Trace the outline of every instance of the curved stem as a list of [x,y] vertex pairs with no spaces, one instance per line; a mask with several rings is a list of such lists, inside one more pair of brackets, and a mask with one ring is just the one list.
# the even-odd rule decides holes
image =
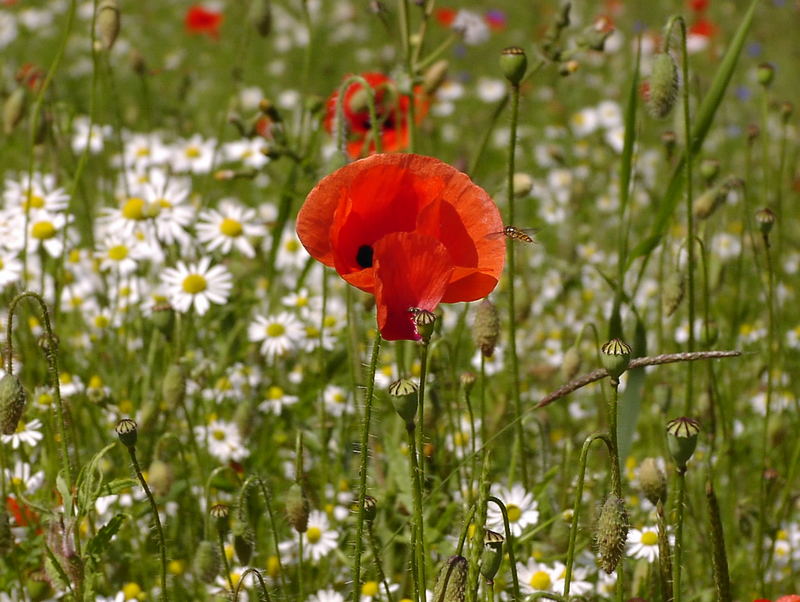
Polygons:
[[355,545],[355,553],[353,573],[353,602],[359,602],[361,598],[361,557],[363,549],[363,536],[365,517],[365,504],[368,461],[369,429],[370,425],[375,379],[375,374],[379,355],[381,338],[378,332],[375,337],[369,369],[369,374],[364,406],[364,415],[361,434],[360,447],[361,460],[359,474],[358,512],[357,521],[357,531]]
[[336,137],[337,145],[347,162],[350,158],[347,152],[345,129],[346,123],[344,115],[344,100],[348,89],[352,84],[357,83],[361,85],[367,96],[367,105],[370,121],[371,135],[375,143],[376,152],[382,153],[382,142],[380,134],[380,126],[377,119],[375,100],[375,90],[363,77],[356,75],[351,75],[345,79],[339,87],[337,96],[335,109],[336,123]]
[[514,600],[520,600],[521,596],[513,545],[513,534],[510,527],[507,510],[503,502],[498,498],[494,496],[489,496],[486,503],[492,502],[497,505],[502,513],[507,547],[512,577]]
[[258,581],[261,587],[261,592],[264,598],[265,602],[271,602],[271,598],[269,594],[263,578],[260,572],[256,569],[251,567],[244,572],[236,586],[234,593],[234,602],[238,602],[238,598],[245,579],[250,573],[255,574]]

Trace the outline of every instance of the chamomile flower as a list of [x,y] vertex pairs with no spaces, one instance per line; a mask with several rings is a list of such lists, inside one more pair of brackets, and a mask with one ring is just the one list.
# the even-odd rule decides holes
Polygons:
[[10,435],[0,435],[0,439],[3,443],[11,445],[12,449],[18,449],[23,443],[34,448],[43,437],[41,431],[42,423],[38,418],[28,422],[20,421],[15,432]]
[[541,563],[531,558],[526,564],[517,563],[517,569],[519,581],[522,591],[527,594],[538,592],[545,592],[560,593],[561,590],[556,590],[556,582],[561,576],[561,571],[559,566],[552,567],[544,563]]
[[[28,232],[27,243],[27,250],[30,254],[42,249],[50,256],[56,258],[64,252],[64,235],[62,231],[73,218],[64,214],[54,214],[43,212],[38,212],[30,215],[27,227]],[[19,226],[11,243],[13,249],[21,249],[24,243],[24,223],[22,215],[17,218]],[[69,231],[67,238],[71,238]]]
[[257,315],[248,327],[248,339],[253,342],[261,342],[260,350],[266,357],[271,358],[285,354],[296,347],[304,335],[304,329],[302,324],[298,319],[288,312],[282,312],[276,315],[267,316]]
[[209,453],[223,463],[233,460],[239,461],[249,456],[249,451],[243,444],[242,437],[236,425],[232,423],[217,419],[212,421],[206,426],[195,426],[195,436],[198,442],[206,445]]
[[[365,602],[377,602],[387,600],[386,591],[382,582],[373,580],[369,580],[364,582],[361,587],[361,599]],[[399,584],[395,584],[389,583],[388,589],[391,593],[399,589]]]
[[314,510],[309,513],[307,530],[302,536],[304,540],[303,552],[305,558],[309,558],[315,563],[338,547],[339,534],[335,530],[331,528],[328,518],[325,513],[318,510]]
[[350,414],[354,413],[355,409],[354,405],[350,401],[350,397],[347,391],[343,388],[336,385],[326,385],[323,395],[326,411],[333,416],[338,417],[344,414]]
[[106,236],[99,246],[96,256],[100,263],[100,268],[103,272],[107,270],[117,274],[125,276],[134,272],[137,268],[138,253],[135,241],[126,239],[124,235]]
[[324,590],[320,590],[310,596],[307,602],[345,602],[344,596],[330,588]]
[[501,79],[482,77],[477,82],[477,94],[480,100],[487,103],[494,103],[499,101],[506,94],[506,85]]
[[[627,548],[627,555],[639,559],[646,559],[649,564],[653,562],[659,557],[659,536],[657,527],[653,526],[640,529],[631,528],[628,534],[626,546]],[[675,538],[670,535],[670,542]]]
[[14,490],[24,492],[25,495],[29,495],[37,490],[42,484],[44,480],[44,471],[39,471],[33,474],[29,463],[17,460],[15,464],[13,470],[6,469],[6,479]]
[[187,312],[192,306],[200,316],[205,314],[211,303],[222,304],[226,302],[232,286],[232,276],[224,266],[218,265],[210,268],[210,259],[206,257],[195,263],[189,264],[179,261],[177,267],[164,269],[161,280],[166,287],[170,302],[175,309],[180,312]]
[[15,253],[3,252],[0,255],[0,289],[5,287],[10,284],[18,282],[22,273],[23,267],[22,262],[17,258]]
[[224,144],[222,150],[225,157],[230,161],[240,161],[243,165],[255,169],[259,169],[265,165],[269,160],[267,156],[261,151],[265,148],[264,139],[258,138],[237,140]]
[[265,227],[257,221],[257,214],[254,209],[246,208],[230,200],[223,200],[218,209],[206,210],[201,213],[196,227],[198,240],[202,243],[209,252],[219,249],[224,254],[228,254],[234,248],[247,257],[252,257],[256,254],[250,239],[263,237],[266,233]]
[[282,413],[284,406],[293,405],[300,399],[296,396],[287,394],[281,387],[273,385],[268,388],[266,392],[265,399],[258,407],[260,410],[278,415]]
[[175,146],[171,155],[171,163],[176,171],[181,172],[190,172],[196,174],[201,174],[208,173],[212,168],[216,143],[215,139],[204,139],[200,134],[196,134],[189,139],[181,141]]
[[276,259],[276,266],[282,270],[287,272],[287,276],[291,281],[295,281],[295,277],[291,269],[299,269],[303,267],[308,259],[309,255],[301,243],[295,232],[295,227],[290,227],[283,235]]
[[90,123],[88,118],[81,116],[73,120],[73,128],[71,144],[75,153],[82,153],[87,147],[90,153],[97,154],[103,150],[105,139],[109,137],[111,133],[111,127],[97,124],[92,124],[90,129]]
[[28,178],[27,173],[18,180],[6,179],[3,195],[5,206],[15,215],[23,215],[27,212],[31,215],[41,212],[53,214],[61,212],[67,207],[70,197],[62,188],[57,187],[55,177],[49,174],[34,173],[32,178]]
[[478,45],[488,40],[490,36],[490,31],[488,26],[481,15],[472,11],[460,9],[451,23],[451,28],[462,35],[463,40],[466,45]]
[[[506,507],[510,527],[515,537],[521,535],[525,527],[536,524],[539,518],[538,504],[531,493],[527,492],[521,484],[515,484],[510,489],[500,486],[493,486],[493,495],[502,500]],[[504,522],[502,513],[496,505],[489,505],[487,517],[487,523],[493,530],[502,530]]]

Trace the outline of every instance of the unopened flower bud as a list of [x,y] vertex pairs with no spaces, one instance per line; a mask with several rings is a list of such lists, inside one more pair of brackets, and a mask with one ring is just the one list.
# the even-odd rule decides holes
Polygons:
[[98,6],[96,17],[96,29],[98,34],[102,49],[108,51],[112,48],[116,40],[120,30],[120,12],[116,0],[102,0]]
[[466,596],[466,592],[468,569],[468,562],[463,556],[455,555],[449,558],[441,569],[437,577],[433,599],[442,602],[464,602]]
[[217,576],[220,572],[222,560],[217,547],[210,541],[201,541],[197,547],[193,562],[193,571],[196,577],[201,581],[205,583],[213,583]]
[[506,48],[501,51],[500,62],[501,71],[508,81],[514,86],[518,86],[524,76],[527,69],[527,58],[523,49],[515,46]]
[[469,395],[476,381],[476,376],[473,372],[467,371],[460,374],[460,382],[465,392],[465,394]]
[[566,381],[570,381],[576,376],[580,369],[582,360],[579,350],[575,344],[565,351],[561,366],[561,372],[562,378]]
[[229,516],[230,510],[228,504],[218,503],[211,507],[209,513],[214,520],[217,531],[224,537],[228,530],[229,526]]
[[780,113],[782,120],[784,124],[788,122],[792,115],[793,114],[794,106],[791,102],[787,101],[783,101],[780,106]]
[[484,548],[481,555],[480,568],[481,573],[487,583],[492,584],[502,562],[504,537],[499,533],[487,529],[485,532],[484,543]]
[[746,136],[749,143],[752,143],[755,139],[759,137],[760,133],[760,128],[755,124],[747,124],[746,131]]
[[304,533],[307,529],[310,509],[308,501],[304,491],[299,484],[295,483],[289,488],[286,499],[286,513],[289,524],[299,533]]
[[534,185],[534,179],[527,173],[517,172],[513,176],[512,188],[514,197],[520,198],[529,195]]
[[24,87],[17,87],[7,98],[3,106],[2,120],[3,122],[3,131],[5,135],[10,135],[18,124],[22,119],[24,115],[26,103],[26,93]]
[[15,432],[22,417],[27,400],[27,394],[23,386],[17,377],[7,372],[0,380],[0,432],[4,435],[11,435]]
[[694,453],[696,447],[698,435],[700,431],[700,425],[698,421],[694,419],[686,417],[680,417],[669,421],[666,428],[668,436],[667,439],[668,448],[680,472],[684,472],[688,461]]
[[601,359],[603,366],[607,371],[613,383],[618,382],[619,378],[627,369],[630,362],[631,347],[621,339],[615,338],[604,344],[601,348]]
[[437,61],[427,69],[423,75],[423,90],[429,95],[435,94],[444,82],[446,78],[449,66],[449,62],[445,59]]
[[667,158],[670,159],[673,155],[676,144],[677,137],[674,131],[669,130],[662,133],[661,137],[661,141],[664,146]]
[[478,304],[473,327],[473,338],[477,347],[479,348],[484,357],[490,357],[492,356],[500,334],[500,322],[499,313],[496,306],[487,298]]
[[775,70],[773,65],[769,63],[762,63],[758,65],[756,72],[756,78],[759,84],[766,88],[770,87],[774,79],[774,72]]
[[716,159],[704,159],[700,165],[700,174],[710,186],[718,175],[720,170],[720,162]]
[[248,565],[252,556],[254,549],[255,534],[252,528],[245,522],[236,521],[232,527],[233,537],[233,547],[237,558],[242,565]]
[[667,485],[666,476],[654,458],[646,458],[640,465],[638,473],[639,481],[641,489],[646,498],[654,505],[659,501],[664,502],[666,498],[667,490]]
[[137,425],[132,419],[124,418],[117,423],[115,430],[120,440],[127,448],[131,448],[135,447],[137,440]]
[[679,87],[678,69],[674,59],[667,51],[656,55],[654,59],[649,84],[649,90],[646,107],[652,116],[661,119],[669,115],[675,104]]
[[168,338],[172,335],[174,320],[174,309],[169,303],[165,303],[154,306],[150,318],[153,324],[164,336]]
[[416,414],[418,402],[418,385],[413,381],[406,378],[402,378],[390,384],[389,391],[394,408],[400,417],[405,421],[407,425],[412,425]]
[[774,212],[768,208],[763,208],[756,211],[755,218],[763,235],[767,236],[773,227],[776,220],[776,216]]
[[662,298],[662,309],[667,317],[672,316],[680,304],[684,296],[685,290],[685,280],[683,274],[677,271],[669,274],[664,283]]
[[560,64],[559,69],[559,74],[565,77],[570,75],[576,72],[580,68],[580,64],[576,59],[572,59],[564,62]]
[[162,383],[162,396],[165,403],[170,409],[180,407],[184,402],[186,390],[186,376],[183,366],[177,363],[173,363],[168,368]]
[[595,539],[597,550],[597,563],[608,574],[613,572],[624,553],[629,525],[628,515],[623,500],[613,495],[606,499],[601,509],[596,528]]

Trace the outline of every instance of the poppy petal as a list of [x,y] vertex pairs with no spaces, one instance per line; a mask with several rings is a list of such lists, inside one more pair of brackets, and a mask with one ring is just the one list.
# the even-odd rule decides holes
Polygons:
[[453,267],[449,254],[445,246],[435,238],[413,232],[397,232],[385,236],[374,244],[375,290],[378,326],[383,338],[387,340],[416,340],[420,338],[413,321],[413,316],[408,310],[412,307],[433,311],[440,301],[448,285]]

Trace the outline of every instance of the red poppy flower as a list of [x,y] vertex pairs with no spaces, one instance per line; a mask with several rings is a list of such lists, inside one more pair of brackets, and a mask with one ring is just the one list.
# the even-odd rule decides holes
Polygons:
[[707,9],[709,4],[709,0],[688,0],[689,8],[694,12],[703,12]]
[[451,8],[444,7],[435,9],[434,15],[436,19],[439,24],[445,27],[450,27],[455,18],[457,14],[457,10]]
[[790,594],[792,595],[786,595],[781,597],[776,600],[776,602],[800,602],[800,595],[794,594]]
[[710,20],[701,18],[689,27],[689,34],[710,38],[715,35],[717,28]]
[[309,194],[297,217],[297,234],[308,252],[325,265],[334,267],[341,277],[353,286],[376,296],[378,326],[384,340],[419,339],[409,307],[433,311],[440,302],[473,301],[486,296],[495,288],[504,264],[505,252],[504,239],[489,235],[503,230],[500,213],[490,196],[465,174],[434,158],[411,154],[378,154],[345,166],[321,180]]
[[[400,94],[393,80],[380,73],[369,72],[360,74],[375,92],[375,106],[376,116],[380,124],[380,132],[383,151],[390,152],[406,149],[408,143],[408,114],[410,103],[409,97]],[[371,128],[368,106],[357,95],[363,88],[361,83],[355,82],[346,89],[343,104],[343,112],[349,138],[347,145],[347,152],[350,157],[357,158],[364,154],[367,141],[369,141],[368,152],[374,152],[376,143],[370,138]],[[338,91],[334,91],[327,101],[324,125],[329,133],[334,134]],[[427,112],[428,104],[421,86],[416,86],[415,91],[415,120],[418,124]]]
[[187,11],[185,18],[185,26],[187,31],[191,34],[205,34],[215,39],[219,39],[219,29],[224,19],[224,14],[206,9],[201,5],[192,5]]

